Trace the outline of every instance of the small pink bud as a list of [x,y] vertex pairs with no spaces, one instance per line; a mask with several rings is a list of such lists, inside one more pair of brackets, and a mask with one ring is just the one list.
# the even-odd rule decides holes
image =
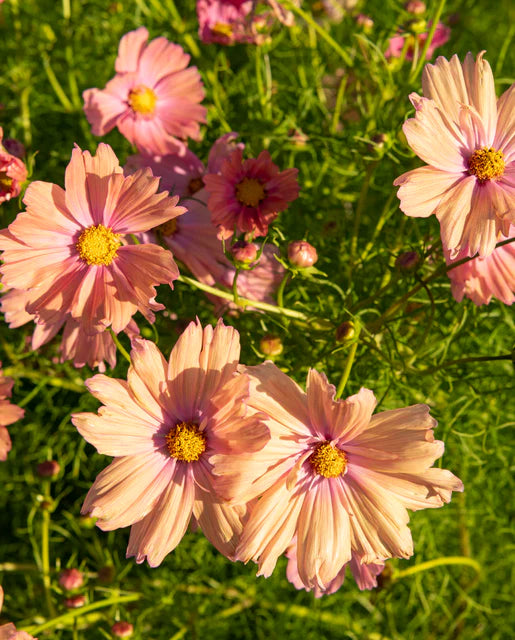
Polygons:
[[277,356],[281,354],[283,350],[283,345],[280,337],[271,334],[267,334],[261,339],[260,344],[260,350],[264,355],[273,357]]
[[426,4],[421,0],[410,0],[405,3],[404,7],[408,12],[412,14],[417,15],[423,14],[426,10]]
[[124,621],[120,621],[113,624],[111,628],[111,632],[115,637],[120,638],[130,637],[133,633],[133,625]]
[[83,574],[77,569],[73,568],[71,569],[65,569],[60,573],[58,582],[63,589],[70,591],[77,589],[82,586],[83,582]]
[[288,258],[291,264],[297,267],[302,268],[310,267],[316,263],[318,259],[318,255],[316,249],[309,243],[305,241],[294,241],[288,247]]
[[51,461],[46,461],[41,463],[37,465],[37,472],[40,477],[45,478],[51,478],[55,477],[59,474],[60,470],[60,466],[58,462],[53,460],[49,460]]
[[83,595],[75,595],[77,596],[72,596],[64,600],[64,604],[67,608],[74,609],[83,607],[86,603],[86,597]]
[[236,241],[231,247],[231,253],[235,261],[244,263],[248,264],[256,260],[258,250],[255,244],[242,241]]
[[7,152],[16,157],[22,159],[26,155],[26,151],[24,145],[19,141],[15,139],[11,138],[5,138],[2,143]]
[[366,31],[368,31],[372,29],[374,25],[374,21],[368,16],[364,14],[360,13],[356,16],[356,23]]
[[403,271],[412,271],[416,269],[420,262],[419,254],[415,251],[409,251],[399,255],[395,262],[396,267]]

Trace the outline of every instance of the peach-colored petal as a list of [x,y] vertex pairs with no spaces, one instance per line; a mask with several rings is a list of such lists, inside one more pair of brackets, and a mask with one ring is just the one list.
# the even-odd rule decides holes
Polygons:
[[484,50],[477,55],[476,61],[470,51],[466,57],[463,66],[463,74],[469,100],[479,114],[485,126],[486,138],[484,145],[490,147],[492,144],[496,133],[497,117],[497,102],[494,79],[489,63],[483,59],[485,52]]
[[132,526],[127,553],[127,557],[135,556],[137,563],[141,563],[146,559],[151,567],[156,567],[160,565],[166,555],[178,545],[185,533],[191,518],[194,502],[195,490],[190,468],[183,467],[179,464],[163,493],[150,514]]
[[336,402],[333,409],[333,419],[331,427],[330,434],[333,439],[339,438],[339,446],[343,447],[345,443],[352,441],[368,427],[372,414],[377,402],[372,391],[365,388],[361,388],[358,393],[348,397],[347,399]]
[[454,249],[462,245],[464,229],[470,212],[472,197],[476,187],[476,180],[474,176],[469,176],[456,183],[456,185],[450,188],[440,202],[436,211],[436,215],[440,223],[441,234],[443,242],[449,247]]
[[121,39],[119,45],[117,58],[115,62],[115,69],[117,73],[124,73],[137,71],[140,58],[149,36],[147,29],[143,26],[126,34]]
[[[8,431],[4,426],[0,425],[0,461],[6,461],[8,454],[12,447],[11,440]],[[4,402],[0,402],[0,408],[3,403]]]
[[458,184],[462,180],[462,176],[442,171],[430,166],[424,166],[403,174],[395,180],[393,184],[400,187],[397,194],[400,201],[400,209],[407,215],[413,217],[428,217],[437,211],[439,205],[446,193]]
[[364,564],[359,561],[359,556],[353,553],[350,564],[350,568],[354,578],[360,590],[371,589],[377,587],[377,576],[381,573],[384,568],[384,563],[374,564],[375,563]]
[[494,148],[503,152],[506,164],[515,161],[515,83],[502,94],[499,99],[497,107],[498,113],[497,134],[493,143]]

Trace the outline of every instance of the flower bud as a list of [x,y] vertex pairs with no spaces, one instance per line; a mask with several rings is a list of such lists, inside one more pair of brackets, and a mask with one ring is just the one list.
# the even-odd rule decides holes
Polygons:
[[133,632],[133,625],[128,622],[120,621],[113,624],[111,628],[112,634],[117,638],[123,638],[132,636]]
[[246,242],[242,240],[234,243],[231,247],[231,253],[235,261],[243,263],[248,264],[256,260],[257,254],[257,248],[255,244]]
[[418,266],[420,262],[420,257],[416,251],[409,251],[403,253],[398,256],[395,262],[395,266],[402,271],[410,272],[415,270]]
[[305,241],[296,241],[289,244],[288,249],[288,258],[291,264],[299,268],[307,268],[312,266],[318,261],[318,255],[316,249],[309,243]]
[[81,587],[83,583],[83,574],[77,569],[74,568],[70,569],[66,569],[61,572],[59,576],[58,582],[62,588],[68,591],[72,591]]
[[271,334],[267,334],[261,339],[260,344],[260,350],[264,355],[273,357],[277,356],[281,354],[283,350],[283,345],[280,337]]
[[338,342],[346,342],[352,339],[355,335],[355,327],[353,321],[345,321],[339,325],[336,331],[335,340]]
[[2,143],[6,151],[17,158],[22,159],[26,155],[26,151],[24,145],[19,141],[13,138],[5,138]]
[[58,462],[53,460],[49,460],[51,461],[46,461],[41,463],[37,465],[37,472],[40,477],[45,478],[54,478],[59,474],[60,470],[60,466]]
[[404,6],[405,10],[412,14],[417,15],[423,14],[426,10],[426,4],[421,0],[409,0]]
[[64,600],[64,604],[67,608],[71,609],[75,609],[83,607],[86,603],[86,597],[83,595],[75,595],[77,596],[72,596]]
[[92,529],[94,528],[96,524],[97,518],[86,515],[83,515],[79,517],[79,524],[81,528],[88,529]]
[[355,17],[357,25],[363,28],[366,32],[370,31],[373,27],[374,25],[374,21],[368,16],[364,14],[360,13]]

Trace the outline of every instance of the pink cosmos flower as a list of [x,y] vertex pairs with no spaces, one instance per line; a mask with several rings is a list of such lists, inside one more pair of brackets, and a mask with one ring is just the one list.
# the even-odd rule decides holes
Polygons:
[[251,16],[253,5],[252,0],[197,0],[196,8],[199,25],[199,37],[205,44],[216,43],[224,45],[231,45],[237,43],[254,43],[254,37],[250,28]]
[[24,415],[24,410],[17,406],[10,403],[9,399],[12,394],[12,388],[14,384],[14,379],[2,376],[1,363],[0,361],[0,461],[5,461],[12,446],[8,431],[5,427],[21,419]]
[[435,65],[425,65],[422,81],[424,98],[414,93],[409,97],[416,110],[415,117],[404,123],[403,130],[411,148],[428,165],[403,174],[393,182],[399,189],[400,208],[407,216],[426,217],[435,214],[440,222],[442,241],[449,249],[453,260],[462,249],[472,256],[478,252],[483,258],[493,252],[499,232],[507,236],[510,223],[515,221],[515,85],[511,86],[500,98],[496,99],[493,74],[481,51],[475,62],[470,52],[461,66],[457,55],[449,61],[442,57],[438,58]]
[[[477,257],[463,264],[448,271],[453,295],[457,302],[461,302],[465,296],[471,299],[477,306],[490,303],[493,296],[505,304],[510,305],[515,301],[515,243],[510,243],[497,248],[488,256],[483,258]],[[459,253],[453,261],[450,257],[450,252],[444,249],[447,264],[451,264],[469,255],[466,249]],[[515,226],[511,224],[508,237],[515,237]],[[501,234],[499,241],[506,239]]]
[[85,113],[95,135],[103,136],[116,126],[123,135],[142,152],[158,154],[174,153],[186,149],[182,139],[199,139],[199,122],[205,122],[206,109],[199,104],[205,96],[201,79],[196,67],[188,67],[190,58],[179,45],[171,43],[163,37],[156,38],[147,44],[148,32],[144,26],[126,34],[121,39],[115,64],[116,76],[106,84],[105,90],[89,89],[83,93]]
[[[428,32],[424,32],[416,35],[412,34],[400,34],[390,38],[388,47],[384,54],[386,59],[393,58],[400,58],[407,41],[408,45],[406,55],[406,60],[413,60],[415,39],[418,41],[418,51],[421,52],[424,46],[428,36]],[[438,23],[429,47],[426,53],[426,59],[430,60],[433,56],[435,49],[443,45],[449,40],[451,33],[451,29],[442,23]],[[431,26],[431,21],[430,20],[427,25],[429,29]]]
[[308,374],[307,393],[269,361],[261,366],[240,368],[251,378],[249,407],[267,415],[265,423],[270,428],[271,440],[262,450],[246,456],[214,456],[213,461],[217,473],[223,474],[216,485],[220,494],[229,500],[248,501],[261,496],[252,509],[236,552],[237,559],[258,562],[260,575],[270,576],[279,556],[289,547],[296,535],[296,546],[288,552],[296,554],[299,579],[307,590],[331,591],[345,564],[352,560],[356,563],[380,565],[390,557],[409,558],[413,551],[407,508],[413,510],[441,506],[450,500],[451,492],[463,490],[462,482],[449,471],[430,467],[443,454],[444,444],[434,439],[432,430],[436,423],[429,413],[426,404],[372,414],[376,402],[372,391],[365,389],[343,401],[334,401],[335,389],[323,375],[312,369]]
[[384,563],[378,564],[361,564],[358,557],[353,552],[349,563],[343,566],[335,578],[322,590],[318,584],[311,589],[307,588],[303,582],[300,576],[297,563],[297,541],[295,537],[286,553],[288,559],[288,563],[286,573],[288,581],[292,583],[297,589],[304,589],[308,591],[312,591],[317,598],[334,593],[341,587],[344,581],[347,566],[349,566],[352,574],[360,590],[371,589],[377,586],[377,576],[381,573],[384,568]]
[[100,144],[95,157],[75,147],[65,175],[66,192],[55,184],[37,181],[30,185],[24,198],[28,212],[21,213],[7,229],[0,232],[0,248],[4,262],[0,270],[6,287],[31,291],[35,298],[26,307],[26,312],[35,315],[38,323],[53,324],[63,319],[63,314],[69,314],[86,334],[100,333],[110,326],[116,334],[125,329],[138,309],[152,322],[154,318],[153,311],[165,308],[155,302],[155,285],[162,283],[172,284],[179,274],[171,253],[155,245],[123,245],[125,235],[146,231],[153,225],[164,223],[185,212],[185,208],[176,206],[179,197],[169,198],[167,192],[156,194],[160,181],[153,177],[150,170],[142,170],[125,179],[116,157],[108,145]]
[[[26,632],[24,631],[17,631],[15,626],[13,623],[9,623],[0,627],[0,640],[38,640]],[[0,612],[3,606],[4,594],[3,589],[0,585]]]
[[27,177],[27,170],[22,160],[7,151],[6,147],[2,144],[3,136],[3,130],[0,126],[0,204],[20,194],[22,183],[26,181]]
[[211,212],[213,224],[219,227],[218,237],[226,239],[233,236],[235,226],[240,233],[251,233],[255,236],[265,236],[268,230],[268,226],[277,216],[279,212],[287,208],[288,204],[298,197],[299,189],[297,179],[298,170],[293,168],[282,171],[273,163],[268,151],[262,151],[256,160],[252,158],[243,161],[241,149],[237,149],[223,162],[219,174],[209,174],[204,177],[204,182],[209,193],[208,206]]
[[99,476],[87,495],[82,512],[98,518],[97,524],[104,531],[132,525],[127,556],[134,556],[139,564],[146,558],[151,566],[157,566],[180,542],[192,517],[215,547],[232,559],[247,508],[243,505],[230,506],[218,498],[213,490],[212,456],[221,453],[228,455],[259,450],[269,438],[268,429],[261,423],[259,414],[245,415],[250,386],[248,376],[236,374],[240,349],[238,331],[219,322],[215,330],[209,325],[203,330],[199,322],[189,325],[174,347],[168,364],[154,343],[135,339],[127,382],[98,375],[85,382],[91,393],[104,404],[98,416],[92,413],[75,414],[72,418],[80,433],[103,454],[117,457]]

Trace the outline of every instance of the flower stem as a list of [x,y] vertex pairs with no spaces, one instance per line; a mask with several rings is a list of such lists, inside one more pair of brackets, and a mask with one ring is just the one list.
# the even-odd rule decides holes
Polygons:
[[54,376],[49,376],[37,371],[31,371],[24,369],[19,369],[14,366],[3,369],[3,375],[7,377],[12,377],[16,379],[21,378],[26,378],[36,382],[44,381],[47,384],[54,387],[67,389],[78,393],[82,393],[86,390],[84,384],[80,385]]
[[335,399],[340,398],[343,393],[351,371],[354,361],[357,350],[361,328],[359,324],[356,323],[355,328],[355,338],[353,343],[351,346],[340,381],[336,392]]
[[432,23],[428,35],[421,52],[417,64],[410,77],[410,82],[413,82],[419,75],[426,61],[426,56],[432,41],[441,16],[447,0],[440,0],[434,16],[432,19]]
[[[55,611],[51,596],[50,562],[49,540],[50,520],[50,512],[48,508],[44,508],[42,512],[41,548],[41,564],[43,584],[45,593],[45,597],[47,609],[49,616],[55,616]],[[44,495],[46,500],[51,501],[49,482],[45,480]]]
[[284,307],[284,302],[283,300],[285,287],[288,282],[290,278],[290,274],[288,271],[284,276],[281,282],[277,291],[277,302],[279,307],[282,308]]
[[481,573],[481,565],[474,559],[463,556],[450,556],[448,557],[438,558],[428,561],[398,572],[394,573],[393,579],[396,580],[417,574],[417,573],[432,569],[439,566],[454,565],[464,565],[472,567],[476,571],[477,575]]
[[361,218],[368,193],[369,188],[372,175],[378,162],[373,162],[368,165],[359,198],[354,219],[354,223],[352,231],[351,242],[349,254],[349,282],[351,281],[353,269],[354,269],[354,259],[357,249],[359,230]]
[[123,346],[119,340],[116,334],[112,329],[110,326],[109,331],[114,342],[118,350],[125,359],[131,364],[131,358],[129,354]]
[[240,300],[237,287],[237,281],[239,274],[241,270],[240,268],[236,268],[233,279],[232,286],[233,300],[236,305],[240,305]]

